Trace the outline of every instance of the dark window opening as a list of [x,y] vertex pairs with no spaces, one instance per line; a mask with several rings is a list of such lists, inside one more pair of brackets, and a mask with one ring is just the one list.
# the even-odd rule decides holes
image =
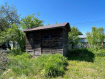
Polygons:
[[51,39],[51,35],[45,35],[44,37],[43,35],[43,39]]
[[33,44],[33,34],[30,34],[29,40],[31,44],[32,42]]

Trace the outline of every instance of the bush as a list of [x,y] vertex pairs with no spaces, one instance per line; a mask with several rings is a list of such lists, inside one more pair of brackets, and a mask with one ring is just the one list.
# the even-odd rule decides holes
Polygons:
[[65,70],[65,66],[67,65],[67,59],[60,54],[51,55],[53,54],[43,55],[43,54],[40,56],[36,58],[32,58],[32,57],[29,53],[25,53],[21,55],[11,55],[9,58],[11,61],[8,62],[9,66],[8,68],[12,70],[12,73],[14,73],[14,75],[19,76],[23,75],[30,76],[39,75],[47,77],[51,76],[49,77],[52,77],[62,75],[63,75]]
[[105,57],[105,49],[101,49],[97,51],[96,52],[95,54],[96,56]]
[[47,55],[42,55],[38,57],[35,61],[36,63],[37,61],[39,65],[42,65],[40,66],[44,68],[41,70],[41,75],[48,76],[52,76],[50,77],[54,76],[57,76],[65,74],[64,73],[65,66],[67,65],[67,61],[65,57],[64,57],[60,54],[54,54],[56,55],[49,54]]
[[84,61],[93,62],[94,60],[94,53],[91,51],[85,48],[83,49],[75,49],[69,50],[69,52],[68,59],[71,60],[77,60]]
[[21,55],[26,52],[24,50],[22,53],[21,49],[13,49],[7,53],[11,54],[15,56],[17,55]]
[[32,59],[32,55],[28,53],[25,53],[21,55],[17,55],[15,56],[13,55],[10,57],[9,58],[11,61],[8,62],[10,70],[11,68],[13,72],[17,75],[25,74],[28,75],[27,73],[30,73],[30,70],[32,70],[31,67],[32,63],[30,59],[31,57]]

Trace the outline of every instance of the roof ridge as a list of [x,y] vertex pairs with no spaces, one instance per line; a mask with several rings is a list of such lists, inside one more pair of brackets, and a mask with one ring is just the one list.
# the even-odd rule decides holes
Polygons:
[[[54,25],[42,26],[37,27],[24,30],[23,29],[24,32],[31,31],[44,29],[53,28],[64,26],[67,26],[65,25],[69,24],[69,22],[64,22],[66,23],[54,24]],[[68,25],[69,27],[69,31],[70,29],[70,25]]]

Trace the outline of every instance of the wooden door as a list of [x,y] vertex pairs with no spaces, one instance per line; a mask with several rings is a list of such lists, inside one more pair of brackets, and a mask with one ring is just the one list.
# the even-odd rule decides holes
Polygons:
[[41,33],[37,33],[36,35],[35,33],[35,39],[34,43],[35,47],[34,51],[34,55],[37,56],[41,55]]

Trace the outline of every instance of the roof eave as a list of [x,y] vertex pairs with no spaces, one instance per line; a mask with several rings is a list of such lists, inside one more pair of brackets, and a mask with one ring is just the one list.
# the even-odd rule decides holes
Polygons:
[[[70,30],[71,32],[71,28],[69,22],[64,23],[66,24],[61,23],[64,25],[62,25],[58,26],[60,25],[56,26],[56,24],[54,28],[54,25],[51,25],[51,27],[41,26],[44,28],[40,28],[34,29],[35,28],[24,30],[22,31],[27,32],[28,32],[40,30],[46,30],[44,29],[48,30],[47,29],[60,28],[66,26],[66,27],[69,33]],[[52,26],[53,26],[53,27],[52,28]]]

